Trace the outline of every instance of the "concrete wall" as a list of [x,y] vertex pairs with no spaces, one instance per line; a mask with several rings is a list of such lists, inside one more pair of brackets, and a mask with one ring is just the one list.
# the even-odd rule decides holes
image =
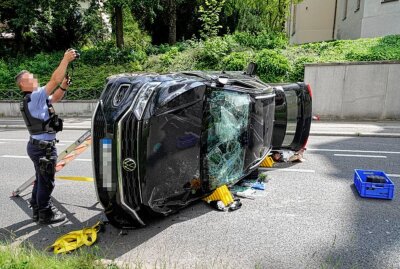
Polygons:
[[360,1],[360,7],[358,10],[357,4],[357,0],[338,0],[337,5],[335,35],[335,39],[356,39],[360,38],[362,26],[362,19],[364,15],[364,9],[365,5],[363,0]]
[[337,119],[354,119],[358,120],[371,119],[400,119],[400,62],[373,62],[367,63],[311,64],[305,66],[305,82],[310,84],[313,91],[313,114],[321,116],[322,118]]
[[362,23],[361,37],[375,37],[388,35],[393,34],[400,34],[400,1],[383,2],[379,1],[367,1],[365,3],[364,15]]
[[[54,104],[55,109],[57,113],[61,116],[78,117],[91,117],[97,103],[96,101],[70,101],[66,102],[62,102]],[[19,108],[19,102],[13,101],[0,101],[0,117],[19,117],[21,116]]]
[[[299,4],[293,6],[291,11],[290,26],[290,43],[300,44],[304,43],[321,41],[332,40],[333,38],[333,31],[335,8],[335,0],[305,0]],[[294,16],[294,12],[297,14]],[[296,11],[294,11],[295,7]]]

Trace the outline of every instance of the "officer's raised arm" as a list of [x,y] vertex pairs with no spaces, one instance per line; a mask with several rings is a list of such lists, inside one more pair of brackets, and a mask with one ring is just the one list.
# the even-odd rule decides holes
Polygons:
[[64,56],[56,70],[53,73],[51,77],[49,82],[45,85],[46,92],[48,96],[54,91],[63,80],[65,76],[69,63],[76,59],[76,51],[72,49],[68,49],[65,53]]

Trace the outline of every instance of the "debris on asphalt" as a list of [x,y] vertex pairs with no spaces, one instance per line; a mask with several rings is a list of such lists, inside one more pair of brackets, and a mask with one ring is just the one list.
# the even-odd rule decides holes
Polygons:
[[219,201],[209,201],[208,204],[213,208],[219,211],[227,211],[228,209],[224,204],[222,201],[218,200]]
[[284,163],[291,162],[303,162],[304,160],[303,156],[304,154],[305,149],[302,149],[298,151],[297,152],[289,150],[276,150],[272,151],[272,159],[276,162],[286,162]]
[[234,211],[241,208],[242,204],[240,201],[240,199],[236,198],[235,198],[234,202],[230,204],[229,209],[228,207],[228,211]]
[[234,194],[239,197],[253,200],[255,199],[254,195],[256,192],[256,191],[252,189],[248,189],[244,191],[239,191]]

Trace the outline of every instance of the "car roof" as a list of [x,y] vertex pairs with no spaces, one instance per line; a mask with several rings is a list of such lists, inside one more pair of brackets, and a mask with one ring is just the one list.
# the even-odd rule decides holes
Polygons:
[[[257,92],[271,88],[271,86],[263,82],[254,76],[250,76],[242,72],[233,72],[225,71],[221,72],[213,71],[181,71],[183,72],[161,73],[142,72],[134,73],[123,73],[111,76],[107,78],[107,81],[114,80],[112,81],[125,80],[148,80],[156,82],[166,82],[168,81],[183,84],[198,82],[218,88],[221,87],[227,89],[243,91],[243,90]],[[225,79],[225,83],[221,84],[221,78]]]

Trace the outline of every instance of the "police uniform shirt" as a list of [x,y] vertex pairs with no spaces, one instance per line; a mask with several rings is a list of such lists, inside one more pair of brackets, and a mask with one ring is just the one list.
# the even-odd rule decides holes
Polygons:
[[[31,112],[32,117],[45,121],[49,119],[50,118],[48,108],[46,101],[47,99],[51,104],[51,100],[52,96],[48,96],[44,85],[43,87],[39,87],[36,91],[33,91],[30,97],[31,101],[28,103],[28,107],[30,114]],[[55,133],[50,134],[48,133],[42,133],[44,134],[31,135],[32,138],[39,140],[53,140],[57,137]]]

